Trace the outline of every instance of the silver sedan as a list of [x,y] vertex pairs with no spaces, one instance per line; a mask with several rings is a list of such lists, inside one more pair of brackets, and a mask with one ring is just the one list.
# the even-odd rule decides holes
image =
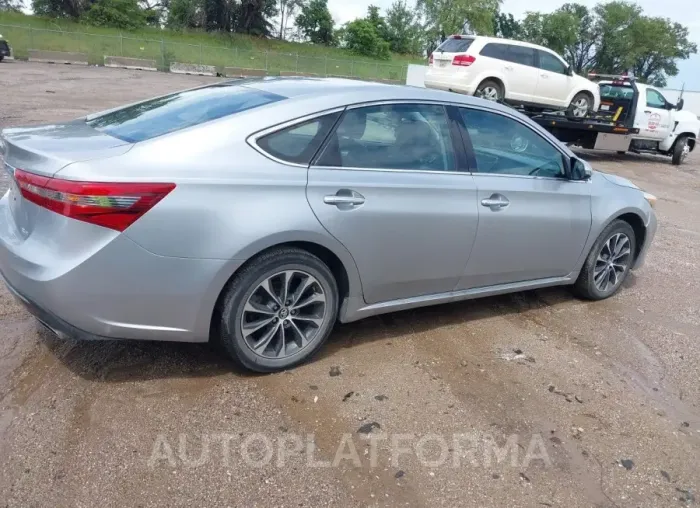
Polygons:
[[219,340],[232,358],[248,369],[267,372],[293,367],[318,352],[337,321],[348,322],[385,312],[549,286],[569,285],[583,298],[601,300],[617,292],[630,271],[642,264],[656,230],[654,198],[625,179],[597,172],[537,125],[506,106],[446,92],[345,80],[272,78],[221,83],[168,95],[59,124],[2,130],[0,150],[13,184],[0,203],[0,271],[9,288],[41,322],[61,336],[94,339],[132,339],[201,342]]

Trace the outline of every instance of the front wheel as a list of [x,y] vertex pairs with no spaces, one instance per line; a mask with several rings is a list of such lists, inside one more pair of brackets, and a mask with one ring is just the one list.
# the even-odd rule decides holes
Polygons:
[[575,293],[580,297],[591,300],[600,300],[610,297],[618,291],[630,271],[636,252],[636,240],[634,231],[630,224],[622,220],[615,220],[601,233],[591,249],[574,286]]
[[265,253],[256,258],[235,276],[225,295],[220,314],[220,341],[231,358],[247,369],[259,372],[271,372],[291,368],[307,360],[321,347],[332,331],[338,312],[338,287],[332,272],[319,258],[306,251],[295,248],[281,248]]
[[681,165],[685,160],[690,152],[690,147],[688,143],[688,136],[680,136],[676,141],[673,148],[672,153],[672,165]]
[[593,102],[590,96],[585,92],[580,92],[575,95],[567,109],[567,116],[575,118],[584,118],[590,115],[593,109]]

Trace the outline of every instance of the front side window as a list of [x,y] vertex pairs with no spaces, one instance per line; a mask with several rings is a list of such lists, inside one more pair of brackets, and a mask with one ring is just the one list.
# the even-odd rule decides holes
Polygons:
[[647,107],[659,108],[661,109],[665,108],[666,102],[665,98],[657,91],[652,89],[647,89],[646,93],[646,97]]
[[354,168],[448,171],[454,169],[454,154],[445,107],[438,105],[410,104],[391,104],[365,107],[347,110],[339,122],[326,147],[316,164],[322,166]]
[[498,114],[476,109],[459,108],[475,152],[478,173],[502,174],[526,176],[565,177],[564,158],[561,152],[532,129],[511,118]]
[[539,55],[539,64],[541,69],[544,70],[561,74],[567,74],[567,69],[564,63],[560,59],[549,53],[544,51],[538,51]]
[[312,119],[305,122],[288,127],[258,139],[257,144],[263,151],[276,158],[286,162],[307,165],[321,145],[341,113],[337,112]]
[[509,61],[523,65],[534,67],[535,65],[535,50],[531,48],[522,46],[512,45],[508,45],[507,52],[508,59]]
[[219,84],[172,94],[125,107],[96,117],[89,117],[86,122],[90,126],[104,133],[131,143],[139,142],[189,127],[285,99],[283,96],[251,88],[227,84]]

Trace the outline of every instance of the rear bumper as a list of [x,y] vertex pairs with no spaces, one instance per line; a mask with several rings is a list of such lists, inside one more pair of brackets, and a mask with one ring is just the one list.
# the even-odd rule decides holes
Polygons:
[[27,204],[26,213],[37,212],[33,232],[25,237],[18,229],[8,208],[10,196],[6,195],[0,202],[0,274],[11,290],[36,317],[59,335],[92,339],[123,339],[198,342],[208,341],[212,315],[218,296],[230,276],[241,263],[236,261],[207,259],[179,258],[156,255],[146,250],[123,234],[63,217],[46,210],[32,209],[36,205]]
[[473,95],[475,91],[476,87],[466,76],[461,76],[455,74],[429,70],[426,74],[424,81],[425,86],[429,88],[456,92],[464,94]]
[[72,338],[82,340],[108,340],[112,338],[101,336],[84,331],[62,320],[21,293],[10,284],[0,272],[0,278],[16,299],[40,322],[60,338]]

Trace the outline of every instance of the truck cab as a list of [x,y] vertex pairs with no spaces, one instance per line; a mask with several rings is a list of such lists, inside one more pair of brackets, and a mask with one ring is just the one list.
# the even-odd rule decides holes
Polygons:
[[676,104],[669,102],[660,90],[655,87],[626,80],[614,80],[612,81],[601,81],[599,85],[601,97],[601,111],[614,110],[622,106],[626,114],[633,115],[628,121],[638,133],[631,135],[628,150],[635,152],[654,152],[672,156],[672,164],[680,165],[694,147],[700,135],[700,121],[693,113],[682,111],[683,103],[682,99]]

